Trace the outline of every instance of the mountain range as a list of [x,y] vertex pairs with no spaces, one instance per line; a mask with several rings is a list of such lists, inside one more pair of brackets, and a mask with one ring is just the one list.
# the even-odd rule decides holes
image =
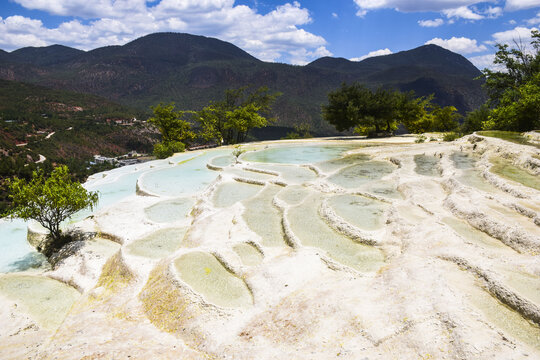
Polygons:
[[257,59],[233,44],[212,38],[178,33],[157,33],[142,37],[122,46],[108,46],[89,51],[83,51],[59,45],[44,47],[27,47],[10,52],[0,51],[0,79],[30,83],[47,87],[97,95],[126,106],[149,112],[149,107],[158,103],[174,101],[179,109],[198,110],[211,101],[220,100],[224,90],[248,85],[253,87],[268,86],[271,90],[283,93],[274,106],[274,114],[278,119],[276,125],[291,127],[297,124],[309,124],[313,130],[321,134],[331,134],[335,130],[321,119],[320,106],[326,102],[328,92],[338,88],[342,82],[360,82],[373,89],[380,86],[406,91],[413,90],[418,95],[425,96],[434,93],[436,102],[443,106],[454,105],[463,113],[475,109],[485,101],[485,94],[478,78],[482,73],[464,57],[435,45],[427,45],[394,54],[369,58],[357,63],[341,58],[324,57],[302,66],[265,62]]

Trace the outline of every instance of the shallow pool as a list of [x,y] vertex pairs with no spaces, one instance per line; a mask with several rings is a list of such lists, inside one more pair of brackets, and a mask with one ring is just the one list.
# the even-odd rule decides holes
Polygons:
[[151,220],[155,222],[162,223],[167,223],[177,221],[182,219],[188,216],[194,204],[194,200],[191,198],[179,198],[177,199],[167,200],[159,202],[145,209],[145,213],[147,217]]
[[306,145],[302,146],[289,146],[269,147],[269,148],[257,151],[245,153],[241,158],[244,161],[286,164],[310,164],[325,161],[339,157],[345,152],[353,149],[359,147],[358,145]]
[[252,295],[249,289],[243,280],[230,272],[218,261],[214,255],[203,252],[190,252],[176,259],[174,263],[176,269],[181,279],[188,284],[191,288],[202,296],[209,302],[222,307],[243,307],[251,305],[253,301]]
[[339,195],[328,198],[328,204],[335,212],[339,216],[352,225],[365,230],[377,230],[383,227],[385,222],[384,213],[388,206],[387,204],[361,196],[353,195]]
[[129,244],[126,249],[129,254],[155,259],[161,258],[171,254],[180,247],[187,231],[187,228],[168,228],[159,230],[141,239],[136,240]]
[[416,165],[415,168],[415,172],[421,175],[430,176],[442,176],[439,167],[438,168],[439,162],[439,158],[435,156],[430,156],[419,154],[414,156],[414,161]]
[[214,150],[180,162],[169,167],[148,172],[141,176],[139,181],[143,189],[160,196],[180,197],[190,195],[202,190],[218,177],[219,172],[213,171],[206,167],[207,162],[218,155],[230,152],[229,150]]
[[242,215],[249,228],[261,237],[263,245],[268,246],[285,246],[281,224],[281,213],[272,203],[273,197],[282,189],[276,185],[268,185],[255,197],[244,201],[246,209]]
[[378,249],[374,247],[360,244],[343,235],[338,233],[329,227],[322,219],[319,215],[319,210],[322,200],[322,196],[317,193],[313,193],[306,198],[301,204],[290,209],[288,213],[288,218],[293,232],[299,239],[303,245],[318,248],[331,258],[342,264],[364,272],[376,271],[384,264],[384,254]]
[[212,165],[220,167],[225,167],[231,165],[235,162],[235,157],[231,155],[226,155],[222,156],[218,156],[214,158],[213,158],[208,162]]
[[72,287],[56,280],[40,276],[16,275],[5,275],[0,277],[0,294],[15,302],[20,308],[38,322],[39,325],[49,330],[54,330],[61,324],[71,308],[74,302],[80,297],[80,293]]
[[525,186],[530,187],[537,190],[540,190],[540,177],[533,175],[526,171],[513,165],[512,163],[504,159],[493,157],[489,160],[493,165],[490,169],[491,172],[500,176],[506,179],[517,182]]
[[317,174],[312,170],[308,168],[300,166],[290,165],[261,164],[256,164],[256,168],[265,170],[269,170],[280,174],[280,176],[286,183],[291,184],[301,184],[307,182],[313,181],[317,178]]
[[455,152],[450,155],[450,159],[453,161],[454,165],[457,169],[470,169],[475,167],[477,160],[474,156],[468,154],[463,152]]
[[263,187],[259,185],[254,185],[246,183],[240,182],[226,182],[219,185],[214,192],[212,197],[212,201],[215,206],[222,208],[230,206],[238,202],[251,197],[261,191]]
[[15,219],[11,221],[6,219],[0,219],[0,250],[0,272],[6,272],[21,271],[40,266],[47,263],[45,257],[39,253],[26,241],[27,233],[27,223],[19,219]]
[[261,263],[263,259],[263,255],[261,253],[257,248],[250,244],[246,243],[240,243],[233,246],[233,249],[241,259],[243,264],[249,266],[253,266],[257,265]]
[[385,161],[367,161],[365,162],[347,167],[339,171],[328,178],[328,180],[336,184],[345,188],[357,188],[369,182],[382,179],[383,177],[392,173],[396,169],[395,165]]
[[332,172],[340,169],[344,167],[363,162],[367,161],[371,159],[370,155],[359,153],[361,154],[353,154],[339,158],[317,163],[315,165],[320,169],[325,172]]

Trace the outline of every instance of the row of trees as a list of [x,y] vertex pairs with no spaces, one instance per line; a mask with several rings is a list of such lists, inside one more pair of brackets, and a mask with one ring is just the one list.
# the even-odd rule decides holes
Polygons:
[[380,88],[373,91],[357,83],[350,85],[342,84],[341,88],[328,94],[328,104],[322,106],[322,117],[341,131],[352,129],[357,133],[372,136],[380,136],[391,135],[401,123],[410,133],[419,133],[431,131],[456,131],[467,133],[479,130],[491,130],[524,131],[540,128],[540,32],[534,29],[531,34],[531,43],[527,46],[516,42],[515,48],[499,44],[494,62],[501,70],[484,69],[485,86],[489,99],[486,104],[467,114],[461,127],[459,123],[461,116],[453,106],[441,107],[433,102],[433,97],[415,97],[413,92],[406,93]]
[[453,131],[460,125],[458,121],[461,116],[453,106],[442,107],[432,102],[433,97],[415,97],[413,92],[404,93],[397,91],[380,88],[375,91],[357,83],[350,85],[342,84],[340,89],[328,94],[329,104],[322,106],[322,117],[341,131],[352,129],[357,133],[375,137],[391,135],[397,128],[399,124],[404,125],[409,132],[416,133],[431,131]]
[[199,111],[190,111],[176,110],[173,103],[166,105],[160,104],[152,108],[155,115],[148,120],[157,127],[162,135],[162,141],[154,146],[154,154],[159,158],[165,158],[176,152],[182,152],[186,146],[194,142],[215,143],[219,145],[224,144],[237,144],[245,141],[250,129],[265,127],[276,119],[267,117],[273,103],[280,93],[270,93],[266,86],[250,92],[247,86],[239,89],[226,90],[223,101],[213,102]]

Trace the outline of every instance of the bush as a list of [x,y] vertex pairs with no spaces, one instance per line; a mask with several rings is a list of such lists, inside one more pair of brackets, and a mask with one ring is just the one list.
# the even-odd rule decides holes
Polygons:
[[426,136],[422,135],[418,136],[415,140],[415,143],[421,143],[425,142],[426,138]]
[[239,146],[241,145],[237,145],[235,147],[234,145],[234,150],[233,150],[232,154],[236,159],[240,158],[238,157],[246,151]]
[[153,154],[159,159],[163,159],[172,156],[174,153],[183,152],[185,151],[185,146],[182,142],[178,141],[169,141],[171,142],[162,143],[164,142],[156,143],[154,146]]
[[448,142],[453,141],[463,136],[461,134],[454,132],[448,132],[450,133],[445,133],[443,137],[443,140]]

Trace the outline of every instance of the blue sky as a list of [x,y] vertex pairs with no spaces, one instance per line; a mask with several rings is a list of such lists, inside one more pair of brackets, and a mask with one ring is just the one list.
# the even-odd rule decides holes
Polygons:
[[480,68],[488,66],[492,61],[496,43],[511,43],[515,39],[529,40],[530,30],[540,28],[540,0],[333,0],[287,1],[267,0],[27,0],[0,0],[0,48],[8,51],[27,46],[45,46],[57,43],[85,50],[103,46],[123,44],[146,34],[161,31],[183,32],[214,37],[231,42],[262,60],[299,64],[304,64],[322,56],[332,56],[360,60],[368,56],[387,54],[417,47],[427,43],[434,43],[464,55]]

